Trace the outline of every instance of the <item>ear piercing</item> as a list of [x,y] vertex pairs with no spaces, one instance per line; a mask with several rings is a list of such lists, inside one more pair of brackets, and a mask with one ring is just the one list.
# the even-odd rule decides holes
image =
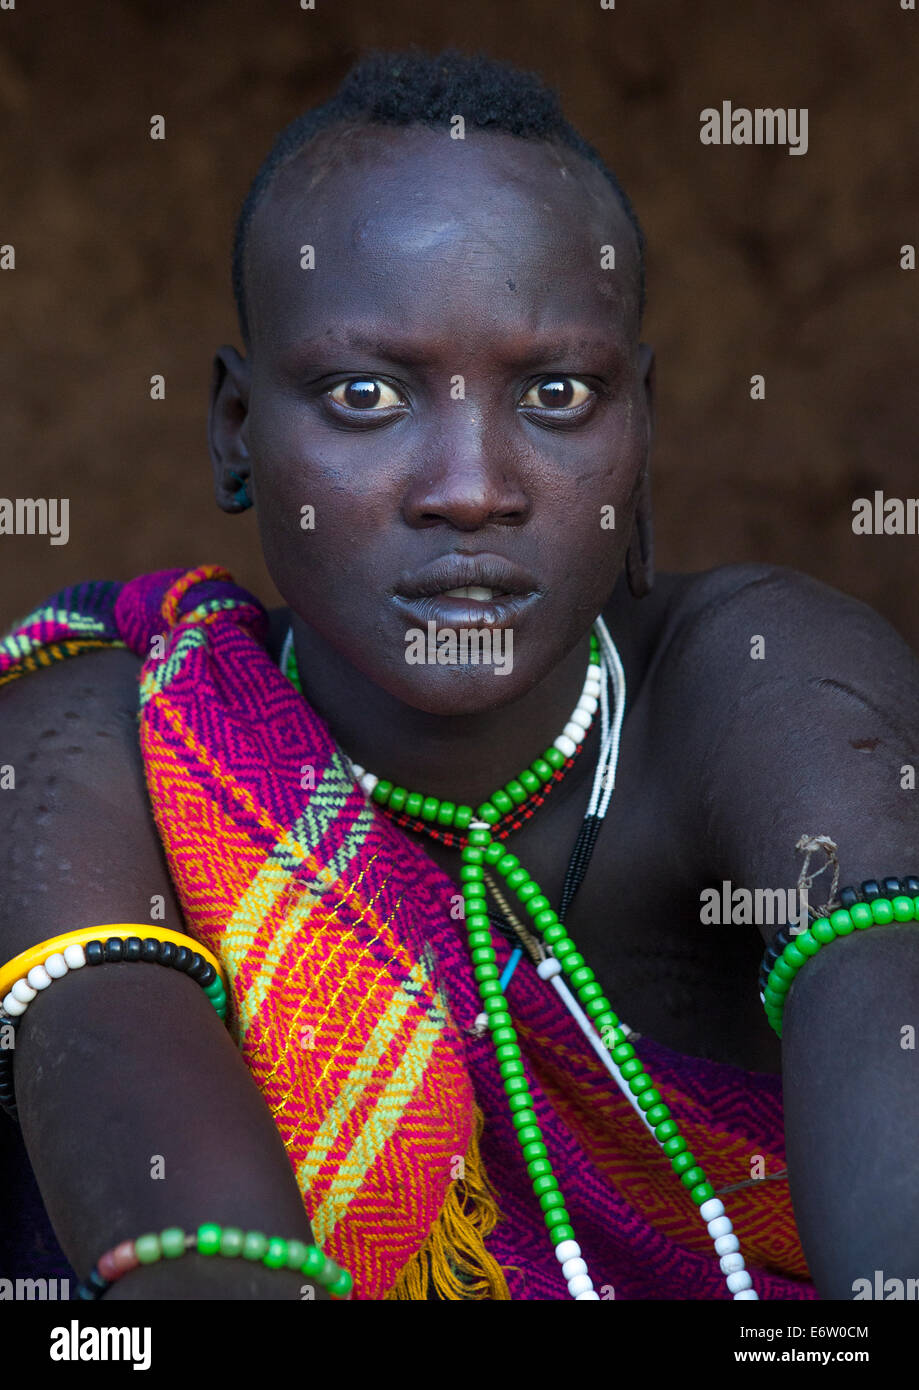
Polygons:
[[248,495],[247,479],[241,476],[232,470],[229,475],[237,482],[236,494],[239,500],[240,509],[246,509],[252,506],[252,500]]

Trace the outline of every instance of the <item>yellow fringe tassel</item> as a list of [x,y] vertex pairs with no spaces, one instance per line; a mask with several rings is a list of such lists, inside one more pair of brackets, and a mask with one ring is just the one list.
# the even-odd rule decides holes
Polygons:
[[427,1300],[431,1278],[438,1298],[446,1300],[511,1300],[505,1277],[500,1266],[485,1248],[484,1239],[494,1228],[501,1216],[496,1195],[489,1182],[479,1150],[479,1142],[484,1126],[484,1116],[476,1105],[474,1130],[464,1162],[464,1178],[452,1181],[440,1213],[424,1243],[402,1269],[392,1289],[384,1296],[386,1300]]

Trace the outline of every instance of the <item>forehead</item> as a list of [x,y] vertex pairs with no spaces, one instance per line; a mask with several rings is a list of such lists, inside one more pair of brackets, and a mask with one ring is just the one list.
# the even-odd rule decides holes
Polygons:
[[[421,333],[437,324],[454,342],[456,333],[535,332],[571,320],[622,339],[638,339],[638,250],[634,231],[606,177],[588,161],[564,146],[475,129],[455,141],[447,128],[361,126],[338,127],[324,132],[280,170],[251,223],[247,257],[247,301],[253,345],[284,345],[333,321],[378,321],[388,328]],[[314,267],[301,265],[304,246],[313,247]],[[615,268],[608,268],[609,246],[615,251]]]

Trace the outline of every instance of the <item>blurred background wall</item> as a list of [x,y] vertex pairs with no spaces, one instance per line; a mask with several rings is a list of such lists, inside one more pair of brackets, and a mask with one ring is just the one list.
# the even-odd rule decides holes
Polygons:
[[[6,624],[65,583],[213,560],[225,564],[269,605],[281,602],[263,567],[253,511],[228,517],[214,504],[204,422],[212,352],[222,342],[239,342],[228,279],[232,223],[251,179],[278,128],[331,93],[353,60],[368,46],[478,49],[538,71],[560,91],[567,116],[617,170],[649,237],[647,338],[658,350],[659,416],[653,464],[658,568],[689,571],[749,558],[796,566],[873,604],[919,649],[919,536],[854,536],[852,499],[864,495],[919,496],[916,470],[917,278],[899,265],[901,245],[919,241],[917,56],[919,15],[891,0],[810,0],[803,6],[764,0],[618,0],[611,11],[595,0],[465,0],[464,4],[317,0],[311,12],[292,0],[81,0],[20,0],[14,10],[0,10],[0,242],[16,245],[16,270],[0,273],[0,497],[70,497],[70,541],[55,547],[43,536],[0,536],[0,624]],[[809,108],[808,150],[700,144],[700,111],[726,100],[745,107]],[[166,141],[148,138],[152,114],[166,116]],[[153,373],[166,375],[166,400],[149,399]],[[766,376],[766,399],[749,398],[753,373]]]

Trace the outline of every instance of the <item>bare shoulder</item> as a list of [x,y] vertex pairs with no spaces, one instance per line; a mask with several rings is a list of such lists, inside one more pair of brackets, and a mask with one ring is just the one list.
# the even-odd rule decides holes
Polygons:
[[662,710],[684,712],[686,717],[671,720],[669,727],[687,769],[703,767],[733,728],[738,745],[764,733],[766,725],[777,744],[786,736],[789,747],[813,740],[818,730],[847,713],[874,729],[895,732],[900,748],[914,748],[919,734],[919,659],[895,628],[873,608],[857,598],[790,567],[761,564],[722,566],[689,579],[672,609],[670,636],[656,671],[656,691]]
[[77,925],[121,921],[142,921],[149,918],[151,894],[162,894],[173,913],[177,910],[147,792],[138,728],[138,677],[141,659],[123,647],[82,653],[0,686],[0,761],[12,768],[13,782],[0,796],[0,870],[6,889],[0,915],[0,934],[8,954],[54,934],[48,926],[61,921]]
[[57,760],[63,773],[67,770],[102,785],[109,784],[121,757],[133,762],[140,754],[136,734],[140,658],[125,647],[114,647],[85,652],[23,675],[0,686],[0,735],[7,753],[18,755],[26,767]]
[[133,685],[136,702],[137,674],[142,664],[141,658],[124,645],[112,645],[84,651],[75,656],[56,661],[0,685],[0,708],[13,709],[29,693],[30,700],[57,699],[57,692],[79,687],[94,691],[128,689]]
[[680,804],[698,863],[714,876],[757,885],[794,885],[802,863],[794,848],[803,833],[828,835],[838,847],[844,882],[883,873],[911,872],[919,854],[919,819],[911,779],[919,758],[919,660],[894,627],[866,603],[792,568],[762,565],[727,566],[700,576],[685,592],[674,614],[673,632],[656,675],[658,752],[666,767],[679,771]]
[[826,683],[854,679],[863,691],[919,675],[918,659],[896,629],[870,605],[801,571],[789,567],[759,563],[725,565],[687,577],[673,609],[666,667],[660,677],[693,686],[699,695],[701,684],[719,677],[711,697],[727,696],[770,682],[812,679]]

